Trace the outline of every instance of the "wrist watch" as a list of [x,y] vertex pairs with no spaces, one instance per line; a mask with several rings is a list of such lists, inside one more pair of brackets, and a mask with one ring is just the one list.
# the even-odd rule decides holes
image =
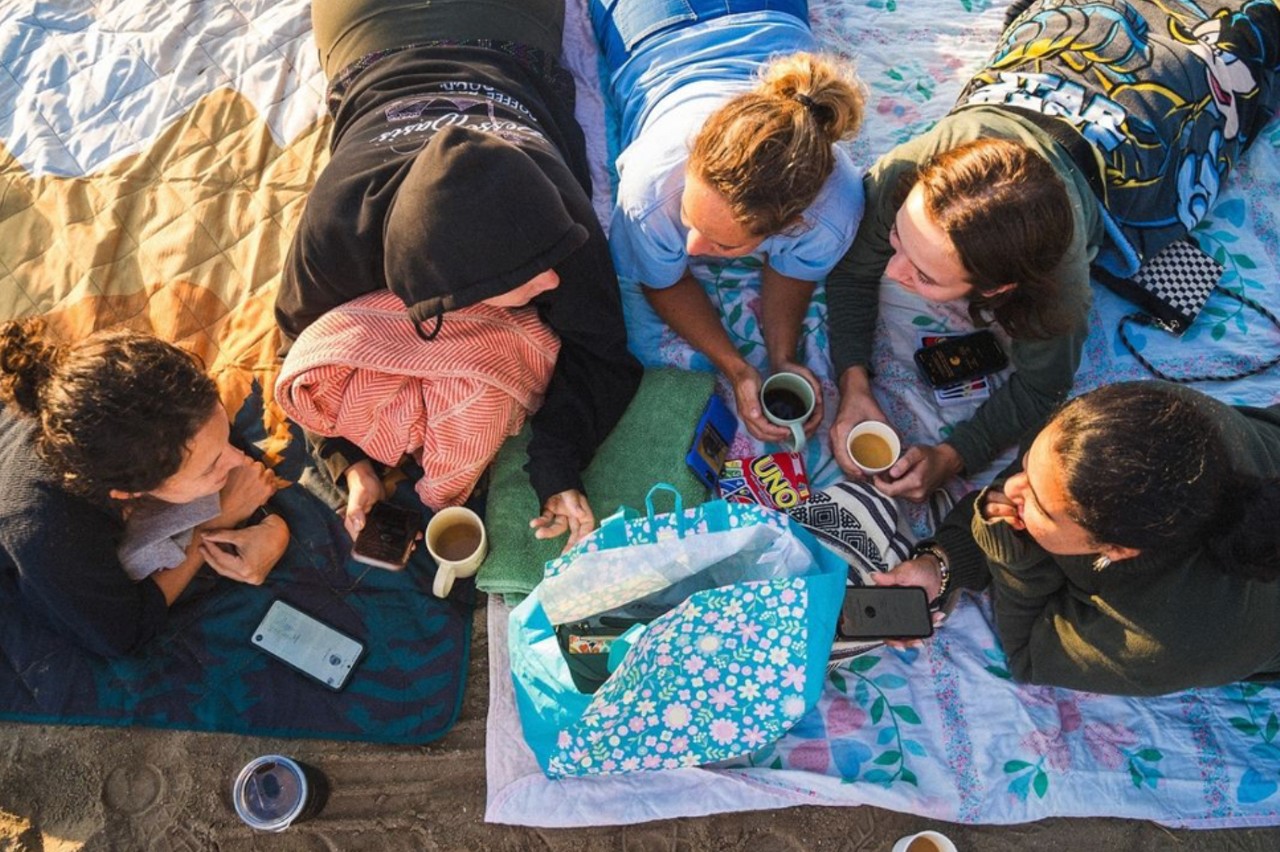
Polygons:
[[927,554],[933,556],[939,563],[940,587],[938,593],[931,603],[936,603],[942,599],[948,590],[950,575],[950,568],[946,552],[935,540],[923,540],[915,544],[911,552],[912,559]]

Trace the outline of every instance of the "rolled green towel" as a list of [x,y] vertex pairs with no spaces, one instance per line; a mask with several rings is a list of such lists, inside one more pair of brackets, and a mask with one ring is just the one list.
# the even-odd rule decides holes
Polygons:
[[[672,485],[681,492],[685,508],[702,504],[709,495],[683,460],[693,441],[696,424],[714,388],[714,374],[673,369],[647,369],[636,395],[584,474],[584,482],[594,515],[599,521],[624,505],[640,509],[650,487],[661,481]],[[559,555],[566,539],[536,540],[528,523],[541,509],[524,469],[529,433],[527,423],[522,433],[504,443],[493,466],[486,509],[489,554],[477,575],[477,586],[486,593],[503,595],[513,600],[524,597],[542,579],[545,562]]]

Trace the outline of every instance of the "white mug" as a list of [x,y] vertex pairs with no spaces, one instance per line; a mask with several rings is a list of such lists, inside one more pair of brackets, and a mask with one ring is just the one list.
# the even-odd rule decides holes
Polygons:
[[[846,449],[856,465],[866,473],[875,474],[888,470],[901,455],[901,440],[894,430],[884,422],[868,420],[859,423],[853,427],[846,439]],[[868,435],[875,436],[887,445],[887,463],[877,464],[865,458],[861,459],[854,451],[856,439]],[[877,462],[885,460],[881,457]]]
[[428,551],[438,565],[432,589],[437,597],[444,598],[448,596],[456,580],[474,576],[487,554],[487,535],[482,519],[473,511],[464,507],[448,507],[436,513],[427,525],[425,538]]
[[789,428],[792,436],[793,452],[803,452],[806,442],[803,425],[813,412],[816,402],[813,388],[804,377],[796,373],[783,371],[772,375],[763,383],[760,393],[760,402],[764,415],[771,423]]
[[935,831],[924,831],[899,839],[893,846],[891,852],[958,852],[957,847],[947,836]]

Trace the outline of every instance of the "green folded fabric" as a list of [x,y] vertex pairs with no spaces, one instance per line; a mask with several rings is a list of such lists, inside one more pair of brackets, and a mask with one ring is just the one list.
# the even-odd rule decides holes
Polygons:
[[[585,473],[584,482],[594,515],[599,521],[624,505],[642,510],[649,487],[664,481],[680,490],[685,508],[702,504],[709,495],[683,460],[692,443],[697,422],[714,388],[714,374],[673,369],[646,370],[637,394]],[[506,596],[510,600],[524,598],[542,578],[545,562],[559,555],[566,539],[536,540],[528,522],[541,511],[524,467],[530,427],[526,424],[524,431],[504,444],[493,466],[486,509],[489,554],[476,576],[477,586],[486,593]]]

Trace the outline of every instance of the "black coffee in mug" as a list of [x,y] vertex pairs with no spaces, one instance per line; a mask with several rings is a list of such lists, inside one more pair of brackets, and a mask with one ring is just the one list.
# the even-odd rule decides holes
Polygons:
[[789,389],[772,387],[766,390],[763,396],[763,402],[769,413],[780,420],[794,420],[804,416],[806,412],[806,406],[803,399],[797,394]]

